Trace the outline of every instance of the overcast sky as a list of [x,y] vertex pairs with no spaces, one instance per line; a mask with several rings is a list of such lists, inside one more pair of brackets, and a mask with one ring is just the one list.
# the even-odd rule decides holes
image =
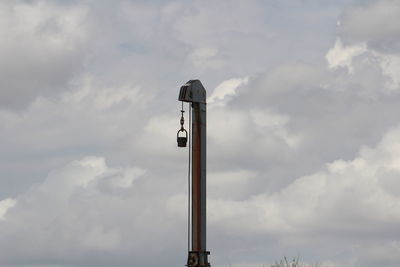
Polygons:
[[187,149],[176,148],[176,132],[179,128],[180,104],[177,100],[180,86],[190,79],[200,79],[207,90],[208,100],[208,244],[212,266],[260,267],[285,257],[299,257],[305,263],[319,263],[324,267],[399,267],[400,260],[400,0],[203,0],[186,1],[82,0],[4,0],[0,5],[0,267],[72,267],[185,266],[186,258]]

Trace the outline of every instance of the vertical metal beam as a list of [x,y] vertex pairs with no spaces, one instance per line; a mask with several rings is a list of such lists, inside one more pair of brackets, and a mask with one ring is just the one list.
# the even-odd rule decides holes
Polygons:
[[199,80],[191,80],[181,87],[179,97],[179,101],[183,101],[191,103],[192,107],[192,188],[192,231],[191,235],[192,245],[192,250],[189,252],[187,264],[188,267],[209,267],[208,256],[210,254],[206,249],[206,91]]
[[192,125],[192,141],[193,139],[192,152],[193,159],[192,166],[192,251],[206,251],[206,104],[202,103],[193,103],[192,116],[193,120]]

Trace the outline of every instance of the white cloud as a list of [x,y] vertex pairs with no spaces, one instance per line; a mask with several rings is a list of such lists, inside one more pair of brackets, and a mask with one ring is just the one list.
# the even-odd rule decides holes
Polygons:
[[223,67],[224,64],[222,60],[218,58],[218,49],[214,48],[195,48],[188,56],[188,58],[193,65],[197,68],[202,69],[217,69]]
[[354,72],[353,60],[357,57],[360,57],[364,63],[361,65],[369,65],[373,62],[381,68],[380,72],[385,76],[384,87],[389,90],[395,90],[399,88],[399,80],[398,76],[400,45],[400,25],[396,23],[397,19],[400,15],[400,5],[397,1],[387,0],[376,0],[351,6],[343,12],[341,20],[338,26],[338,31],[339,35],[334,47],[327,53],[326,57],[330,68],[347,67],[350,73]]
[[8,198],[7,199],[1,200],[0,203],[0,221],[5,219],[6,214],[9,209],[15,206],[16,202],[14,199]]
[[250,115],[256,127],[254,127],[260,131],[264,131],[283,139],[289,147],[294,148],[299,145],[301,141],[301,136],[291,133],[287,130],[287,125],[290,121],[289,117],[284,115],[272,112],[268,110],[264,110],[255,108],[250,110]]
[[349,46],[343,46],[341,39],[337,39],[333,48],[329,50],[327,54],[326,53],[326,58],[328,62],[330,68],[346,67],[350,74],[354,72],[353,68],[352,63],[353,58],[362,54],[366,52],[367,48],[366,43],[362,43]]
[[247,84],[249,79],[248,77],[243,77],[245,78],[234,78],[224,81],[215,88],[212,93],[207,99],[207,103],[212,104],[213,106],[217,105],[218,106],[223,106],[228,102],[227,98],[235,96],[237,94],[236,90],[241,86],[243,86]]
[[392,90],[395,90],[400,88],[400,56],[399,54],[395,55],[388,55],[382,54],[380,55],[381,61],[381,66],[383,74],[388,77],[388,79],[385,84],[385,88],[386,87]]
[[[278,260],[281,255],[305,255],[305,262],[321,262],[329,266],[397,266],[399,205],[397,130],[393,130],[380,142],[382,136],[399,123],[398,32],[398,5],[396,1],[364,1],[345,9],[346,0],[329,3],[281,1],[272,2],[248,1],[195,1],[114,1],[79,2],[23,1],[1,4],[0,28],[6,38],[0,42],[0,54],[3,60],[2,107],[25,107],[25,110],[0,110],[0,176],[2,201],[0,205],[0,266],[143,266],[176,265],[185,261],[186,181],[187,150],[177,150],[175,137],[179,126],[179,104],[177,100],[179,85],[191,78],[200,78],[209,91],[208,129],[209,241],[212,264],[218,266],[241,263],[251,266]],[[333,31],[339,12],[343,13],[337,26],[337,37]]]
[[[400,144],[398,140],[400,133],[400,127],[387,133],[381,142],[374,148],[365,148],[361,150],[359,156],[349,161],[337,160],[327,165],[326,169],[309,176],[300,177],[285,188],[276,193],[253,196],[245,201],[234,201],[215,199],[211,200],[210,209],[213,224],[229,226],[226,230],[244,233],[254,232],[265,233],[290,240],[292,235],[306,239],[312,239],[310,235],[323,231],[328,239],[340,237],[344,239],[351,233],[357,233],[367,238],[371,238],[375,235],[385,230],[385,225],[390,226],[400,223],[400,182],[396,178],[400,173]],[[396,235],[382,239],[396,240]]]
[[[168,220],[163,209],[163,203],[158,200],[157,194],[149,194],[143,191],[143,184],[146,180],[143,169],[137,168],[112,168],[107,166],[103,158],[95,157],[87,157],[71,162],[64,167],[51,172],[43,183],[34,185],[30,190],[18,196],[15,200],[7,199],[0,202],[2,217],[0,235],[2,240],[13,240],[9,243],[5,242],[0,243],[2,264],[14,264],[19,265],[25,263],[30,266],[40,258],[44,265],[53,262],[63,262],[62,266],[69,266],[74,264],[78,258],[89,258],[84,261],[88,264],[93,264],[98,261],[88,256],[104,253],[100,258],[108,262],[107,257],[111,255],[123,255],[115,264],[120,265],[128,258],[132,261],[142,253],[140,248],[151,248],[158,236],[165,234],[165,228]],[[165,218],[163,222],[157,219],[157,215]],[[153,231],[156,236],[152,237],[147,234]],[[143,196],[147,194],[147,200],[143,201]]]

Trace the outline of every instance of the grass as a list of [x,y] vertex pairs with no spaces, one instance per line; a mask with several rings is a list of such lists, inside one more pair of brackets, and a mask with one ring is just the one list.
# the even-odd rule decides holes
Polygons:
[[[318,267],[318,264],[312,264],[312,265],[301,263],[299,261],[299,257],[295,258],[294,257],[291,261],[286,258],[288,257],[283,257],[285,258],[279,261],[280,262],[276,262],[270,266],[273,267]],[[265,265],[262,267],[266,267]]]
[[[276,260],[275,263],[271,265],[263,264],[262,267],[318,267],[321,265],[317,264],[307,264],[299,262],[299,257],[295,258],[293,258],[290,262],[287,257],[284,257],[283,259],[278,262]],[[235,267],[237,265],[230,264],[229,266],[231,267]]]

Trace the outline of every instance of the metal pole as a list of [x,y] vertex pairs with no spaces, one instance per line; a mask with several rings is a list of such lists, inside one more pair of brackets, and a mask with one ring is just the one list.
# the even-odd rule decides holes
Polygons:
[[192,103],[193,109],[192,137],[193,139],[192,152],[193,157],[192,160],[192,220],[193,225],[192,230],[192,251],[206,251],[206,105],[202,103]]
[[206,249],[206,91],[199,80],[191,80],[181,87],[179,98],[180,101],[190,102],[192,106],[192,234],[192,250],[189,252],[187,264],[188,267],[209,267],[208,256],[210,254]]

